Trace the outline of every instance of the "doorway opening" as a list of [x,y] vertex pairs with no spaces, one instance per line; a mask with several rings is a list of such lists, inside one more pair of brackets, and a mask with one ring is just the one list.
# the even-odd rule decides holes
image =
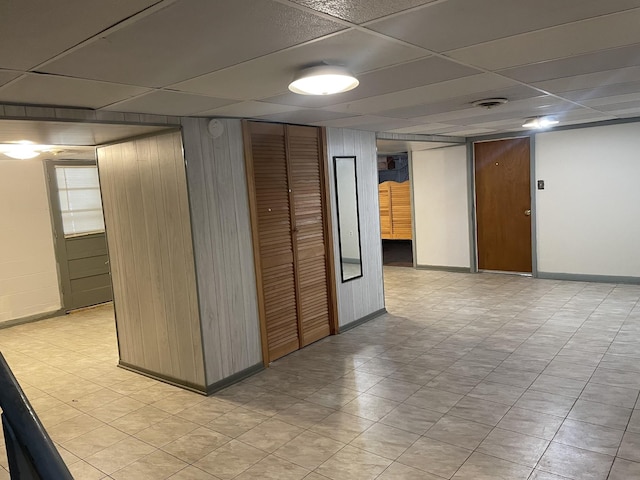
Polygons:
[[[25,120],[1,119],[0,124],[0,144],[5,146],[26,141],[35,148],[33,158],[15,159],[0,152],[0,201],[6,208],[2,209],[2,224],[8,235],[0,235],[0,251],[12,252],[2,260],[3,280],[12,287],[4,292],[0,316],[0,329],[57,316],[80,309],[105,304],[105,308],[86,314],[88,319],[107,314],[114,323],[111,305],[112,293],[109,263],[105,239],[100,188],[96,163],[96,146],[103,144],[167,129],[167,126],[45,120]],[[83,316],[72,315],[54,322],[56,326],[85,320]],[[115,348],[115,336],[109,343]],[[114,327],[102,331],[114,332]]]
[[380,212],[381,235],[384,266],[414,267],[413,244],[413,225],[411,203],[411,192],[409,158],[408,152],[401,152],[393,155],[378,154],[377,160],[378,170],[378,188]]
[[[410,268],[419,269],[446,270],[457,272],[470,271],[470,257],[468,167],[466,140],[461,138],[447,137],[419,140],[417,135],[396,135],[394,139],[377,138],[381,240],[385,280],[395,283],[399,278],[402,284],[410,285],[415,274]],[[406,140],[396,138],[405,136]]]

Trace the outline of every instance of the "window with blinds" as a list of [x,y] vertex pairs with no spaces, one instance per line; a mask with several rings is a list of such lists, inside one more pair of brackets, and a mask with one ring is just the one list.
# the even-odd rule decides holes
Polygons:
[[68,237],[86,234],[104,232],[104,225],[97,169],[96,166],[55,166],[59,201],[62,217],[64,236]]

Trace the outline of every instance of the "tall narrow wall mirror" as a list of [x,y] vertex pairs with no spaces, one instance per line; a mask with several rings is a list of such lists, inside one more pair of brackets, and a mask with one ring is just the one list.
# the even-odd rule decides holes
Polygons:
[[362,269],[359,218],[357,187],[356,156],[336,156],[332,158],[334,163],[337,209],[339,236],[341,270],[342,282],[346,282],[363,276]]

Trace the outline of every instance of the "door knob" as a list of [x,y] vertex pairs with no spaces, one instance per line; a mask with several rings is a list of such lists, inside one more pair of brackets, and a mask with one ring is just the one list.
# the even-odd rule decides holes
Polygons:
[[525,216],[529,216],[531,215],[531,211],[532,210],[528,209],[524,211]]

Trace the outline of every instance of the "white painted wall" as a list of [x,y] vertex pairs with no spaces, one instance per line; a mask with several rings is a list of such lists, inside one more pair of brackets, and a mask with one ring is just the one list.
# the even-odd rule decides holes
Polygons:
[[457,146],[432,150],[412,152],[412,167],[413,197],[415,217],[415,240],[416,262],[418,266],[470,267],[469,222],[467,163],[466,146]]
[[536,190],[538,271],[545,272],[640,277],[640,123],[626,124],[542,133],[535,136],[536,179],[545,180],[545,190]]
[[9,160],[2,158],[0,162],[0,322],[21,318],[57,310],[61,308],[61,304],[50,212],[44,168],[41,160]]
[[[327,136],[331,198],[331,209],[334,245],[338,308],[340,326],[346,325],[384,308],[384,301],[381,238],[379,215],[378,182],[375,133],[347,129],[327,128]],[[343,283],[340,277],[339,239],[337,221],[333,156],[350,156],[355,154],[358,182],[357,188],[359,203],[360,233],[362,252],[362,277]]]

